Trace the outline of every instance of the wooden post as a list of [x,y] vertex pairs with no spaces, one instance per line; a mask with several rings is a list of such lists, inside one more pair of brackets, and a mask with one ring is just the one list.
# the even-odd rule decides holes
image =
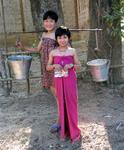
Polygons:
[[21,17],[22,26],[22,30],[24,33],[25,29],[25,24],[24,15],[23,2],[22,0],[19,0],[20,4]]
[[[2,14],[3,25],[4,37],[4,45],[6,53],[8,53],[7,42],[7,36],[6,27],[5,18],[4,9],[4,5],[3,0],[1,0]],[[8,81],[6,81],[7,90],[6,88],[7,92],[7,96],[8,94],[9,96],[10,90],[12,90],[12,81],[10,80]],[[7,66],[8,64],[5,65],[7,68],[5,68],[5,71],[7,75],[9,71]],[[4,60],[5,64],[6,63],[6,59],[5,61],[6,57],[5,55]],[[1,84],[4,86],[4,83]]]
[[3,25],[4,35],[4,46],[7,54],[8,51],[7,46],[7,39],[6,26],[5,20],[4,7],[3,0],[1,0],[2,14]]
[[25,80],[27,80],[27,93],[29,96],[30,92],[30,81],[29,77]]

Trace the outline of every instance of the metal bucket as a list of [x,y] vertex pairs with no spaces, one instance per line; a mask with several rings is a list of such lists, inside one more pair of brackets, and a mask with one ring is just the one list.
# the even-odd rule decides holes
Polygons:
[[91,74],[93,78],[93,81],[100,82],[109,80],[108,79],[108,75],[109,71],[110,61],[106,59],[94,59],[96,60],[92,60],[88,62],[87,63],[87,64],[89,67]]
[[27,79],[29,76],[29,70],[31,65],[32,57],[33,56],[23,55],[12,55],[8,57],[8,62],[12,71],[13,71],[13,76],[14,74],[15,79]]

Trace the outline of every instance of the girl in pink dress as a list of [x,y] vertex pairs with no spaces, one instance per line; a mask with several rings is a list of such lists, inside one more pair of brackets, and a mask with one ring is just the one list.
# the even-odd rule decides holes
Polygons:
[[50,52],[47,68],[48,71],[54,70],[54,79],[56,94],[58,102],[59,117],[60,131],[60,136],[63,140],[66,137],[70,137],[70,139],[74,142],[79,140],[80,138],[80,130],[78,127],[78,107],[77,102],[78,104],[77,85],[77,81],[76,74],[75,70],[79,68],[80,68],[80,63],[77,57],[75,49],[73,48],[68,47],[68,43],[71,35],[69,29],[65,27],[62,26],[56,29],[55,35],[58,45],[59,45],[58,48],[57,48]]

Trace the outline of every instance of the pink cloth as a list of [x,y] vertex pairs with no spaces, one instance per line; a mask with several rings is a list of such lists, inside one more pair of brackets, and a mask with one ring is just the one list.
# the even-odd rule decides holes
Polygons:
[[[77,102],[78,104],[77,95],[77,84],[76,73],[73,68],[71,69],[69,69],[69,73],[67,77],[60,77],[54,78],[56,91],[56,94],[58,101],[59,114],[61,129],[60,134],[61,138],[66,138],[64,137],[69,136],[70,137],[72,141],[77,140],[79,140],[80,136],[80,130],[78,127],[78,109]],[[54,62],[52,63],[59,64],[63,64],[63,66],[66,64],[74,63],[73,56],[54,56]]]

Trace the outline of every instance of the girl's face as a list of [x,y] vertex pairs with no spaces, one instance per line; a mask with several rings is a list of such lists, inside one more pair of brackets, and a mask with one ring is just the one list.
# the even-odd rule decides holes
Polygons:
[[58,45],[61,47],[67,47],[68,45],[69,39],[67,35],[61,35],[63,36],[58,36],[57,39]]
[[52,18],[47,18],[47,19],[43,21],[43,25],[45,29],[49,32],[54,30],[56,25],[56,24],[55,20],[51,19]]

